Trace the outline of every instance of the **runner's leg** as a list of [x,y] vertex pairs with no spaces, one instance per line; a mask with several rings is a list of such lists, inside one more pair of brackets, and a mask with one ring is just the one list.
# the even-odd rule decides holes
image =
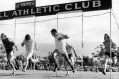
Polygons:
[[15,71],[16,70],[14,65],[13,52],[12,50],[9,54],[7,54],[8,63],[12,66],[13,70],[13,74],[12,72],[13,75]]
[[67,55],[64,53],[62,54],[67,63],[69,64],[74,74],[74,71],[75,73],[74,67]]
[[58,64],[57,56],[58,50],[54,50],[53,55],[54,61],[54,65],[55,67],[53,71],[55,72],[57,70]]
[[28,55],[26,60],[26,64],[23,71],[25,72],[27,68],[29,61],[29,60],[33,55],[33,50],[31,50]]

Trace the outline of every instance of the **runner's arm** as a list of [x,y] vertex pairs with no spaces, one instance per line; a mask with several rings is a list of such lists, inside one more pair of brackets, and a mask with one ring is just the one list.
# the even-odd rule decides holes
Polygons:
[[25,39],[21,44],[22,48],[24,45],[24,43]]
[[18,50],[18,49],[16,45],[14,45],[14,46],[16,50],[17,52]]
[[70,38],[66,35],[63,35],[63,33],[58,39],[59,41],[63,39],[67,39]]

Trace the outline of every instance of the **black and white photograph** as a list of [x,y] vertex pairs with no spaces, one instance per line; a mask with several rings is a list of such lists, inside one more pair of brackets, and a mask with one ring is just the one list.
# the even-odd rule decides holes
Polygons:
[[118,10],[119,4],[119,0],[1,0],[0,3],[0,79],[118,79],[119,77],[119,8]]

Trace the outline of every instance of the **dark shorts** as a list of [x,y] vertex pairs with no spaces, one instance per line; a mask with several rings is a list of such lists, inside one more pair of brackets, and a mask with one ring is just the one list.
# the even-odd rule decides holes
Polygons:
[[[109,57],[115,57],[115,55],[114,52],[111,52],[111,54],[110,54],[110,52],[106,52],[105,55],[109,56]],[[110,56],[110,55],[112,55]]]
[[11,54],[12,50],[6,50],[7,59],[10,59],[11,58]]
[[68,54],[69,59],[71,59],[72,54]]
[[13,49],[9,50],[6,50],[6,54],[10,54],[12,50]]

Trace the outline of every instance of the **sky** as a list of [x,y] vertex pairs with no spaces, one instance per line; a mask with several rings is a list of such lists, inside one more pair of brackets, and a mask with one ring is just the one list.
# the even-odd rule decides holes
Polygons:
[[[58,31],[62,33],[66,34],[71,38],[67,40],[75,49],[78,55],[80,56],[82,55],[91,56],[91,53],[96,52],[95,49],[98,45],[102,44],[104,40],[104,38],[103,38],[105,33],[110,34],[110,15],[109,13],[107,14],[98,16],[88,17],[83,17],[83,42],[82,39],[82,17],[78,17],[61,19],[58,20]],[[35,25],[35,31],[34,30],[34,23],[29,23],[25,24],[25,22],[34,22],[34,17],[21,18],[17,18],[16,21],[16,29],[15,26],[15,19],[0,21],[0,33],[6,33],[9,38],[13,39],[18,46],[19,51],[15,53],[17,54],[16,55],[25,53],[25,49],[20,46],[20,44],[23,40],[25,35],[28,34],[30,34],[34,40],[34,38],[36,39],[35,40],[38,44],[38,48],[39,48],[36,54],[42,56],[40,57],[47,56],[48,54],[48,52],[52,52],[54,49],[54,40],[50,33],[50,30],[53,28],[57,28],[57,20],[44,21],[42,20],[46,20],[50,19],[55,18],[57,17],[57,15],[49,15],[51,16],[44,16],[36,17],[36,21],[41,21],[43,22],[36,22]],[[4,11],[13,10],[15,9],[15,3],[26,1],[30,1],[28,0],[1,0],[0,3],[0,11]],[[81,0],[36,0],[36,6],[40,6],[56,4],[66,3],[78,1],[83,1]],[[112,30],[111,35],[112,33],[112,40],[117,44],[115,45],[119,46],[119,30],[113,15],[112,16],[111,22],[112,26]],[[119,23],[119,8],[118,10],[119,4],[119,0],[113,0],[112,3],[112,12],[115,14],[117,22]],[[83,13],[79,11],[76,12],[61,13],[59,14],[58,15],[59,18],[78,16],[79,16]],[[106,12],[108,12],[111,10],[99,10],[101,11],[97,11],[85,12],[82,14],[85,16],[89,16],[93,15],[102,14]],[[84,45],[84,47],[82,47],[82,42]],[[34,32],[35,34],[35,36],[34,37]]]

